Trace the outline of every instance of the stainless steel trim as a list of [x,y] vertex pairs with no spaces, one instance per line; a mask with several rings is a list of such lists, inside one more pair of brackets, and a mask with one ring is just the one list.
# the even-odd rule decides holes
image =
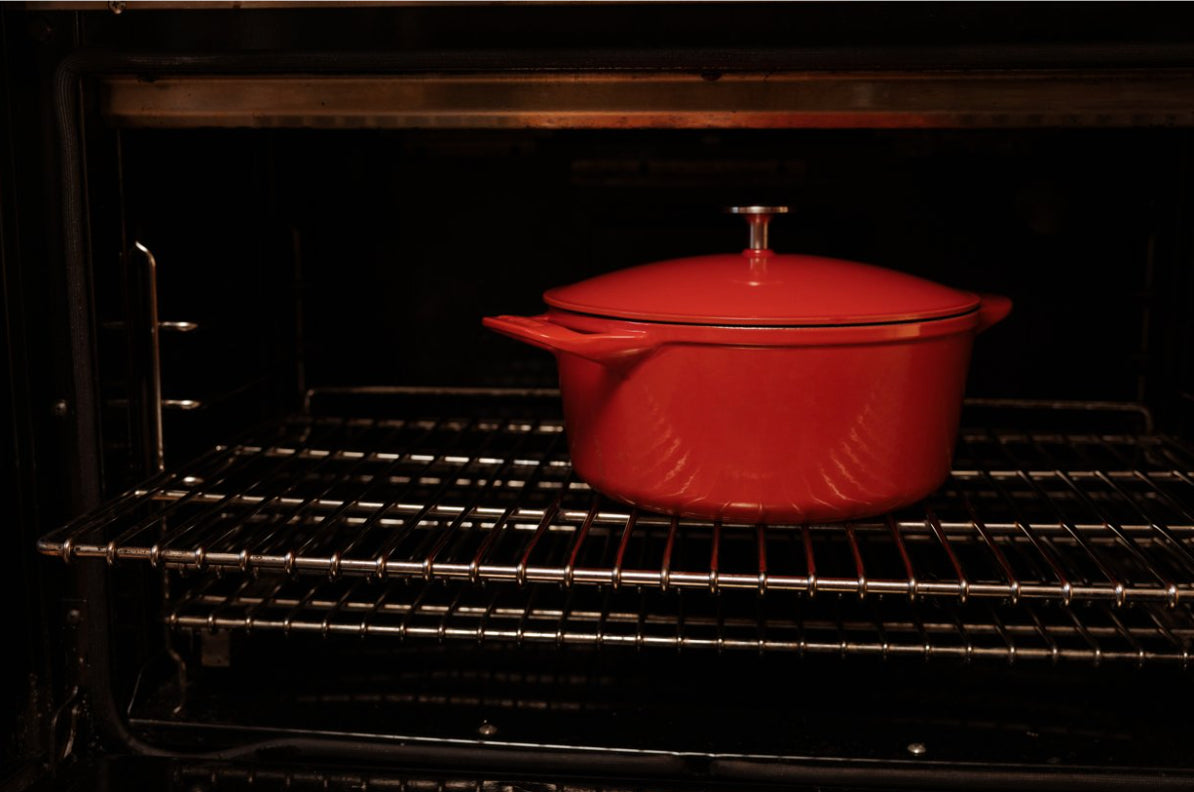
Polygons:
[[769,224],[774,215],[787,213],[790,209],[786,206],[766,206],[752,205],[750,206],[736,206],[728,207],[725,211],[732,214],[743,215],[747,221],[749,230],[748,250],[769,250],[769,241],[768,234]]

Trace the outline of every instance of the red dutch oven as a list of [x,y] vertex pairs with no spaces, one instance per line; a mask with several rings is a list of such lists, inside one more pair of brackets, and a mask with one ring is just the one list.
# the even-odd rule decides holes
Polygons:
[[961,291],[895,271],[848,261],[771,252],[767,244],[767,221],[785,207],[735,207],[751,224],[751,246],[740,254],[708,255],[646,264],[546,291],[547,313],[532,317],[497,316],[483,319],[487,327],[556,354],[570,451],[576,473],[595,489],[631,505],[668,514],[746,523],[797,523],[848,520],[879,514],[917,501],[937,488],[948,477],[973,338],[1009,314],[1008,298]]

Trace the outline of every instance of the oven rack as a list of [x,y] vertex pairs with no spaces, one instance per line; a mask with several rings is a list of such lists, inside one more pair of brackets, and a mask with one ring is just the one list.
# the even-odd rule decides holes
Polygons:
[[[882,518],[841,525],[746,526],[677,519],[632,510],[595,493],[572,475],[561,421],[546,411],[556,400],[538,395],[441,399],[423,392],[386,403],[385,418],[302,414],[234,444],[220,445],[191,463],[166,472],[39,541],[40,552],[64,559],[248,572],[458,580],[673,589],[780,591],[968,599],[1147,602],[1176,606],[1194,595],[1194,454],[1172,439],[1146,430],[1030,430],[1014,408],[987,427],[963,429],[951,479],[924,503]],[[1084,405],[1093,419],[1122,417],[1114,405]],[[346,413],[361,406],[349,398]]]
[[231,576],[206,573],[171,604],[165,621],[172,629],[199,632],[225,631],[243,633],[279,632],[294,635],[382,637],[397,639],[626,648],[653,650],[784,652],[978,661],[1164,664],[1188,667],[1194,620],[1188,605],[1136,604],[1118,609],[1107,601],[1068,606],[1053,603],[1008,604],[986,599],[964,604],[945,599],[913,604],[903,597],[804,596],[797,592],[773,592],[764,597],[749,591],[660,590],[647,588],[524,586],[508,583],[475,586],[468,582],[374,581],[363,578],[331,580],[283,575]]
[[175,788],[189,792],[199,789],[212,790],[239,790],[300,792],[304,790],[323,792],[455,792],[516,792],[521,789],[536,792],[670,792],[671,788],[665,785],[648,786],[643,784],[626,785],[606,780],[597,783],[574,778],[560,784],[539,779],[528,781],[483,778],[439,777],[386,771],[380,768],[354,769],[350,767],[325,768],[306,766],[281,766],[265,764],[240,765],[210,762],[179,765],[170,774]]

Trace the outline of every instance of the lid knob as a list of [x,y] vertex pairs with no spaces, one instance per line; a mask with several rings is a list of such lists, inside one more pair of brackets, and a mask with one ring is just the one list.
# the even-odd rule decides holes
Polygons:
[[738,206],[728,207],[725,211],[731,214],[744,215],[749,225],[749,250],[765,250],[769,248],[768,239],[768,224],[774,214],[786,214],[789,210],[787,206]]

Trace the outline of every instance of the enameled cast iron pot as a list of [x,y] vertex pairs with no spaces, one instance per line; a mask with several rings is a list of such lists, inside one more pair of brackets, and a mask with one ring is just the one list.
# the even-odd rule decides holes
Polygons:
[[738,522],[791,523],[848,520],[877,514],[917,501],[937,488],[948,476],[974,335],[1003,319],[1012,308],[1008,298],[959,291],[905,274],[854,262],[772,252],[767,245],[767,220],[784,207],[737,207],[751,223],[751,247],[741,253],[662,261],[615,272],[545,292],[548,313],[532,317],[486,317],[485,326],[556,354],[570,451],[577,474],[595,489],[634,506],[670,514]]

